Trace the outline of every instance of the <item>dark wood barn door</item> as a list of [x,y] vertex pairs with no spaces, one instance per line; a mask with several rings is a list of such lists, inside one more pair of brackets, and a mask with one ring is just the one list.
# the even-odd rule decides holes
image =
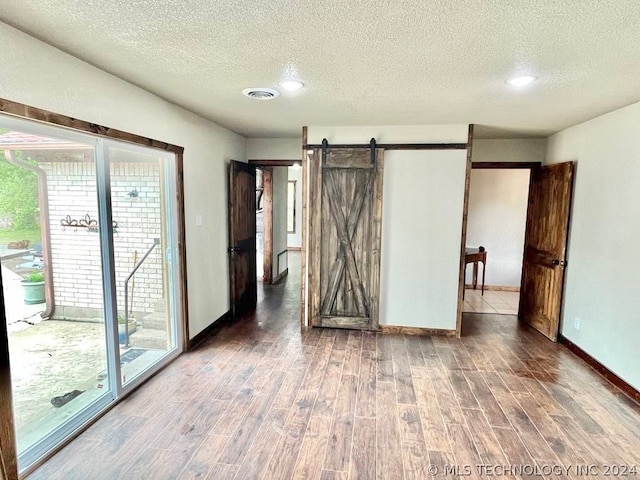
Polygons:
[[255,310],[257,299],[256,245],[256,178],[255,167],[241,162],[231,161],[230,166],[229,202],[230,241],[229,245],[230,269],[231,309],[234,316],[238,316]]
[[566,263],[566,252],[573,185],[574,163],[568,162],[535,168],[532,171],[530,183],[520,301],[519,318],[533,327],[555,342],[558,336]]
[[310,322],[314,326],[374,330],[378,328],[382,194],[383,152],[379,149],[372,152],[365,149],[332,149],[324,153],[318,148],[314,153],[310,168],[310,218],[309,237],[310,241],[309,268]]

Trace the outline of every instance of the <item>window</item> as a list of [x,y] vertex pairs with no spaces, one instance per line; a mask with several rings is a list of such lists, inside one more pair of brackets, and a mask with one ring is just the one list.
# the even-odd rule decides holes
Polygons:
[[288,181],[287,202],[287,229],[288,233],[296,233],[296,224],[295,220],[296,210],[296,185],[297,181]]

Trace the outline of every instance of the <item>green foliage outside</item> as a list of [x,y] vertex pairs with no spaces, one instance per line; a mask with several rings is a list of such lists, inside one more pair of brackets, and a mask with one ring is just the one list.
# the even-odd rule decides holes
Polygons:
[[28,283],[36,283],[45,281],[44,274],[40,272],[33,272],[35,273],[30,273],[25,280]]
[[[35,173],[9,163],[4,156],[4,152],[0,152],[0,216],[11,218],[13,230],[32,230],[37,229],[38,199],[37,177]],[[20,152],[14,152],[17,158],[20,158]],[[19,239],[15,238],[12,240],[21,240],[24,238]]]

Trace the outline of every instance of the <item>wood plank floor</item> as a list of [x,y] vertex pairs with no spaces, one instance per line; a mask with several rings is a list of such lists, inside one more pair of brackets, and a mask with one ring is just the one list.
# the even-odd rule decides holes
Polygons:
[[[444,478],[445,466],[458,466],[460,478],[581,478],[577,465],[594,465],[591,478],[608,478],[604,465],[640,465],[640,409],[566,349],[519,325],[514,317],[505,315],[466,315],[463,339],[407,337],[332,330],[300,330],[298,320],[298,278],[292,274],[285,284],[268,289],[255,316],[241,320],[217,334],[194,352],[185,354],[128,398],[32,475],[30,479],[271,479],[413,479]],[[502,471],[503,466],[540,470]]]

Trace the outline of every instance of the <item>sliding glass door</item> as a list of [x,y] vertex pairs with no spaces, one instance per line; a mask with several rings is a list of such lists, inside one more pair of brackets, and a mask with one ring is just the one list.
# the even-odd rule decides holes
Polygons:
[[19,464],[22,472],[178,354],[182,343],[179,258],[177,227],[176,160],[172,153],[109,140],[0,115],[0,257],[8,331]]
[[175,258],[176,244],[175,211],[170,201],[175,198],[175,162],[172,154],[107,141],[107,155],[110,179],[109,183],[114,229],[113,242],[117,305],[118,337],[121,348],[121,380],[123,385],[127,386],[179,344],[178,332],[172,320],[177,318],[175,291]]

